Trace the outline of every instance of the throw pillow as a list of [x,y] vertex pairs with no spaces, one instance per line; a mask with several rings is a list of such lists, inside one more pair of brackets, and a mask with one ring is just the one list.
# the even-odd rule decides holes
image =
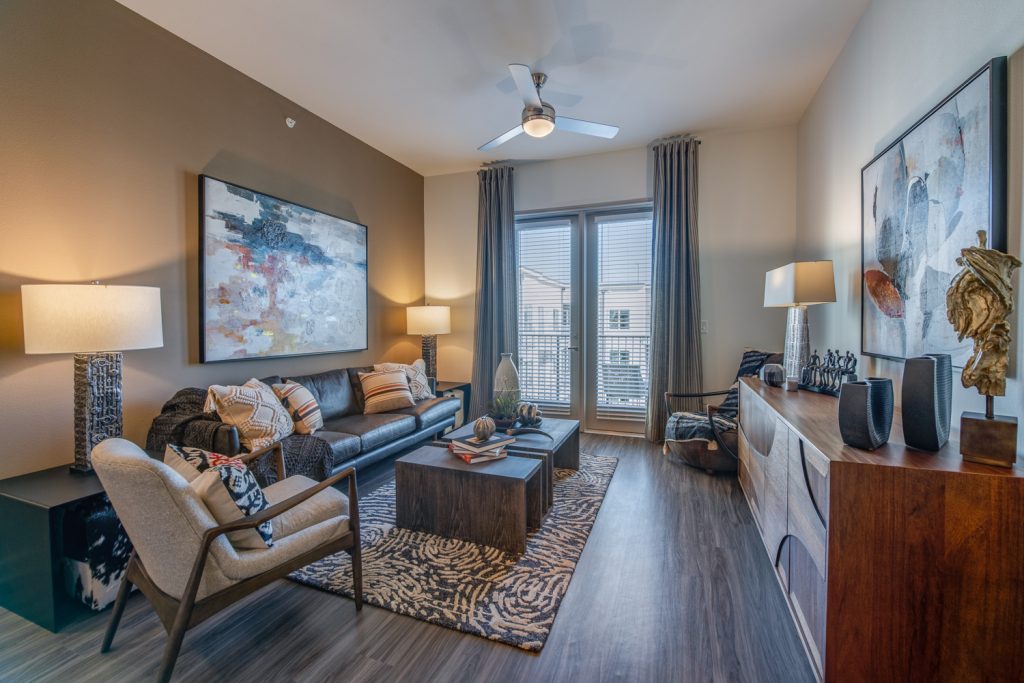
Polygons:
[[235,426],[238,430],[241,443],[250,451],[270,446],[294,432],[294,425],[288,411],[284,408],[271,388],[253,377],[242,386],[229,386],[213,385],[208,389],[207,410],[215,409],[222,422]]
[[426,367],[424,359],[418,359],[410,365],[395,363],[386,363],[376,364],[373,366],[375,371],[388,371],[401,370],[405,372],[413,398],[417,400],[431,399],[436,397],[431,391],[429,379],[426,374]]
[[364,396],[364,414],[374,414],[402,408],[416,406],[409,386],[406,373],[400,370],[365,373],[359,373],[359,377]]
[[[226,524],[258,513],[268,508],[269,504],[253,473],[242,463],[236,459],[210,467],[194,480],[190,484],[219,524]],[[271,519],[255,528],[230,532],[227,539],[238,549],[261,549],[273,546],[273,532]]]
[[235,460],[235,458],[197,448],[172,444],[167,444],[164,454],[163,462],[179,473],[189,482],[194,481],[201,473],[214,466]]
[[311,391],[301,384],[289,380],[282,384],[273,384],[273,391],[291,417],[294,424],[294,432],[300,434],[312,434],[317,430],[322,428],[324,424],[320,408]]

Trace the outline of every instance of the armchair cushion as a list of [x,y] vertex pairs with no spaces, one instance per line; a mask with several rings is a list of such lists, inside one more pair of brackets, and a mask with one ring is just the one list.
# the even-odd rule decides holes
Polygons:
[[[334,518],[347,517],[349,508],[347,496],[336,489],[328,487],[308,500],[274,518],[274,537],[277,542],[293,534]],[[264,489],[264,494],[271,505],[280,503],[316,485],[316,481],[301,475],[294,475],[271,485]]]
[[[230,523],[258,513],[269,507],[267,500],[254,475],[241,461],[230,459],[226,462],[210,467],[190,483],[219,524]],[[228,533],[229,540],[237,549],[257,549],[273,546],[273,520],[267,520],[254,529],[244,529]]]
[[173,444],[167,444],[164,453],[163,462],[180,474],[189,482],[194,481],[203,472],[211,467],[235,460],[232,457],[198,448]]

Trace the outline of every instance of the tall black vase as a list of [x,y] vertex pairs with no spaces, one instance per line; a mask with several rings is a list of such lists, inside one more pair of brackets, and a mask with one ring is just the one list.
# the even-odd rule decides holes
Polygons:
[[846,444],[866,450],[874,450],[888,441],[892,424],[894,403],[892,383],[888,378],[868,378],[863,381],[847,382],[841,386],[839,406],[839,422],[842,439]]
[[902,387],[902,413],[903,429],[906,445],[921,450],[938,451],[948,442],[950,431],[952,391],[952,368],[950,354],[927,354],[921,357],[906,359]]

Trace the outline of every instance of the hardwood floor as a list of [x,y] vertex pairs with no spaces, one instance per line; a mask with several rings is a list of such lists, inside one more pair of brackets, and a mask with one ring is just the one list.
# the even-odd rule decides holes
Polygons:
[[[735,478],[713,477],[665,459],[656,445],[624,437],[581,435],[581,451],[619,457],[619,465],[544,650],[534,654],[368,606],[357,616],[352,601],[286,581],[278,582],[188,633],[175,672],[175,680],[215,681],[344,680],[355,681],[812,681],[812,674]],[[109,611],[54,634],[0,609],[0,681],[100,681],[149,680],[155,676],[166,634],[143,597],[136,594],[129,602],[112,652],[100,656],[99,647]],[[361,476],[361,492],[365,493],[393,477],[391,464],[370,469]]]

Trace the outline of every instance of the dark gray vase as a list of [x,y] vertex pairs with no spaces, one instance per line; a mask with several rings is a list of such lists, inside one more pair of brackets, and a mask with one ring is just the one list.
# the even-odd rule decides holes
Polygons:
[[902,416],[905,445],[921,450],[938,451],[948,442],[950,431],[952,391],[952,368],[950,354],[928,354],[924,356],[906,360],[902,385]]
[[866,380],[844,383],[841,387],[839,406],[839,422],[842,439],[848,445],[866,450],[874,450],[888,441],[892,424],[894,403],[892,381],[886,378],[867,378]]

